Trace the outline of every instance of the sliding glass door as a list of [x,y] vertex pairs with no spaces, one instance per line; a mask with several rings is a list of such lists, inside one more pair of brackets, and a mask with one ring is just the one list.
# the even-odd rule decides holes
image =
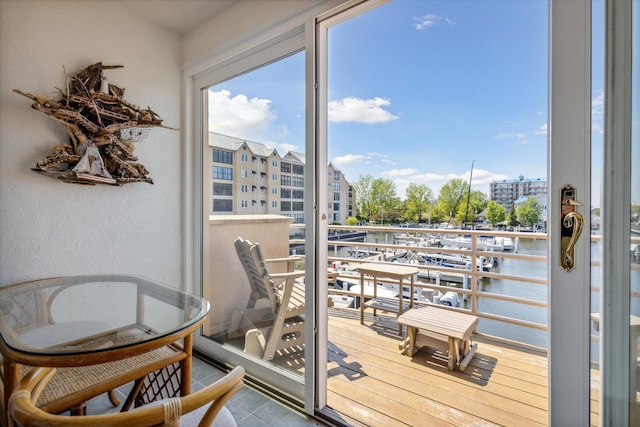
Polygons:
[[[232,365],[243,365],[249,374],[300,401],[303,397],[305,364],[305,212],[308,184],[305,160],[305,60],[303,31],[299,29],[268,42],[239,57],[208,70],[194,80],[194,98],[199,114],[201,175],[198,184],[202,187],[200,206],[201,293],[211,302],[211,312],[195,343],[199,349]],[[287,261],[269,262],[274,259]]]

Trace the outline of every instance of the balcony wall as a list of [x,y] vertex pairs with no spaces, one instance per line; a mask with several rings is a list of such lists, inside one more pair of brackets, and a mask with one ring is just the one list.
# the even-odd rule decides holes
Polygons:
[[[294,219],[278,215],[211,215],[209,221],[207,253],[204,258],[210,261],[204,265],[204,285],[203,296],[210,301],[212,307],[204,331],[205,335],[213,335],[225,331],[228,327],[230,316],[234,310],[245,308],[250,295],[250,288],[246,274],[235,252],[234,241],[238,236],[255,243],[260,243],[264,258],[283,258],[289,255],[289,227]],[[269,271],[278,272],[275,265]]]

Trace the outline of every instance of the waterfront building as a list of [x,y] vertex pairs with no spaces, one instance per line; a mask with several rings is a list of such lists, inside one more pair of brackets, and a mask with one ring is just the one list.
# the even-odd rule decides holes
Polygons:
[[520,197],[532,196],[536,197],[541,196],[546,196],[547,192],[547,180],[542,178],[534,178],[530,179],[520,175],[518,179],[509,179],[494,181],[490,183],[490,200],[493,200],[505,207],[508,211]]
[[[283,156],[274,148],[269,148],[263,144],[209,131],[209,156],[210,161],[209,186],[209,213],[213,215],[236,214],[277,214],[294,218],[294,223],[304,223],[304,190],[305,157],[303,153],[290,151]],[[328,167],[328,206],[331,222],[345,224],[347,216],[352,216],[355,203],[355,190],[350,186],[343,173],[330,163]]]

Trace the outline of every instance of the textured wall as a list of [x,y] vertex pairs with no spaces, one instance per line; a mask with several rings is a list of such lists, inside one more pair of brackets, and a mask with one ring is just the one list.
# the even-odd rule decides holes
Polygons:
[[0,286],[20,281],[53,276],[112,272],[142,275],[181,287],[182,263],[181,132],[157,128],[135,149],[139,160],[151,173],[155,184],[137,183],[119,187],[66,184],[30,171],[32,166],[50,153],[51,146],[69,140],[61,125],[30,107],[30,100],[12,92],[15,87],[25,92],[55,97],[55,88],[65,86],[63,67],[71,73],[95,62],[123,65],[123,69],[106,71],[110,82],[126,89],[125,100],[144,107],[149,106],[163,118],[165,125],[180,129],[181,103],[180,39],[162,28],[132,16],[114,2],[1,0],[0,5]]

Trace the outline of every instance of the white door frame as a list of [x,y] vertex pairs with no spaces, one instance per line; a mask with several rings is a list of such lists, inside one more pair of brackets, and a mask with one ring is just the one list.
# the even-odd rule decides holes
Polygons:
[[[632,52],[632,1],[607,1],[605,8],[605,63],[604,166],[602,208],[602,249],[600,327],[600,373],[601,377],[600,398],[600,425],[604,427],[640,425],[640,415],[636,404],[628,404],[635,401],[635,382],[630,374],[630,304],[630,262],[628,254],[630,238],[631,170]],[[631,363],[636,363],[634,347]]]
[[[549,426],[589,426],[590,383],[589,374],[590,329],[589,325],[590,303],[590,220],[591,158],[591,1],[550,1],[549,33],[550,65],[548,136],[548,205],[549,209],[548,270],[548,382]],[[568,273],[560,267],[560,189],[567,184],[572,184],[576,189],[577,201],[583,204],[577,210],[585,219],[582,236],[577,240],[575,269]]]

